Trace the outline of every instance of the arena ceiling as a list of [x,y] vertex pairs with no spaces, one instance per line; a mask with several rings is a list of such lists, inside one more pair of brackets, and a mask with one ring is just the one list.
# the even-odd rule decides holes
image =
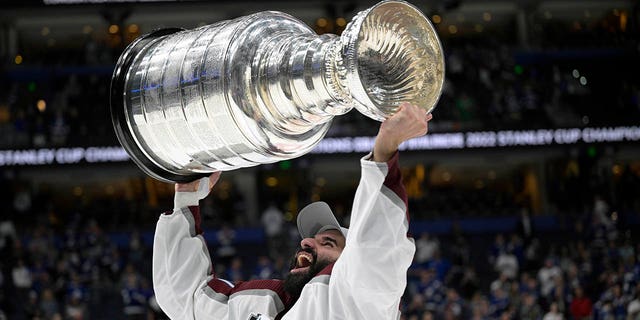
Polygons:
[[[348,20],[357,12],[373,5],[378,1],[350,0],[318,0],[296,1],[291,0],[263,1],[252,0],[238,1],[223,0],[213,1],[182,1],[74,0],[44,0],[14,1],[4,1],[0,13],[0,28],[26,42],[51,42],[51,38],[57,39],[57,43],[84,36],[93,32],[105,30],[114,23],[124,27],[135,23],[143,33],[162,27],[180,27],[189,28],[246,15],[257,11],[274,10],[286,12],[311,25],[320,17],[334,18],[343,17]],[[458,24],[490,24],[497,26],[511,22],[516,15],[524,13],[530,17],[543,17],[548,20],[575,21],[587,21],[591,19],[598,19],[617,10],[625,10],[632,12],[639,5],[633,0],[610,0],[606,1],[590,0],[485,0],[475,1],[453,0],[410,0],[430,17],[441,15],[443,23]],[[487,13],[491,16],[487,22]]]

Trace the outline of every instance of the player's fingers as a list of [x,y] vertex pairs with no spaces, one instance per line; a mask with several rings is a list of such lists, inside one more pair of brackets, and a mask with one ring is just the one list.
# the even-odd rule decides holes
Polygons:
[[210,187],[208,188],[211,188],[217,183],[220,178],[222,173],[221,171],[216,171],[218,172],[213,172],[209,177]]

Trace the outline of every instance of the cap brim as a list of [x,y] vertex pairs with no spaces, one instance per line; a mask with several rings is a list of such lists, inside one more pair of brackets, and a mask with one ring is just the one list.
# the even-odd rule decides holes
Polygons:
[[327,203],[320,201],[309,204],[298,213],[297,222],[298,230],[302,238],[310,238],[321,232],[328,230],[339,230],[346,238],[348,229],[341,227]]

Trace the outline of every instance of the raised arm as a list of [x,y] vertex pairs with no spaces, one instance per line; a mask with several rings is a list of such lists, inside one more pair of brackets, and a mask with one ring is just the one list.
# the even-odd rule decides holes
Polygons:
[[331,283],[332,297],[332,304],[349,306],[344,308],[335,308],[335,310],[343,310],[345,319],[399,319],[399,303],[406,286],[406,272],[411,263],[415,250],[414,240],[407,237],[408,227],[407,198],[398,163],[398,147],[402,142],[425,134],[428,128],[427,124],[431,117],[418,107],[403,103],[396,114],[382,123],[372,153],[361,160],[362,174],[353,205],[349,230],[344,251],[334,266]]
[[432,118],[432,114],[425,114],[425,110],[407,103],[403,103],[399,107],[398,111],[394,115],[383,122],[376,137],[373,153],[373,161],[378,162],[388,162],[398,149],[399,145],[403,142],[426,134],[428,130],[428,123]]
[[230,290],[232,286],[212,277],[212,263],[200,227],[200,214],[198,204],[200,200],[207,196],[220,177],[220,173],[216,172],[209,177],[187,183],[175,185],[174,211],[161,215],[157,224],[154,238],[153,255],[153,279],[154,289],[158,303],[167,314],[173,319],[198,319],[199,315],[205,312],[217,319],[225,319],[228,313],[226,302],[223,298],[217,303],[206,295],[210,287],[217,286],[221,291]]

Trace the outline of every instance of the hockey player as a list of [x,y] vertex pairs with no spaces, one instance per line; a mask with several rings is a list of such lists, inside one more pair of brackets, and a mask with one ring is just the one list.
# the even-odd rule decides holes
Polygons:
[[406,287],[406,272],[412,261],[415,250],[414,240],[407,237],[408,227],[407,197],[402,182],[398,162],[398,147],[404,141],[426,134],[431,116],[418,107],[405,103],[400,106],[395,114],[381,124],[372,152],[361,159],[361,179],[354,198],[349,230],[340,226],[327,204],[321,202],[313,203],[303,209],[298,216],[298,229],[303,239],[293,261],[290,272],[284,280],[255,280],[237,283],[231,283],[212,274],[212,261],[201,234],[198,201],[206,197],[219,178],[220,173],[189,183],[176,184],[174,211],[160,216],[155,233],[153,253],[153,283],[158,303],[172,319],[256,320],[263,319],[312,320],[343,319],[400,319],[400,299]]

